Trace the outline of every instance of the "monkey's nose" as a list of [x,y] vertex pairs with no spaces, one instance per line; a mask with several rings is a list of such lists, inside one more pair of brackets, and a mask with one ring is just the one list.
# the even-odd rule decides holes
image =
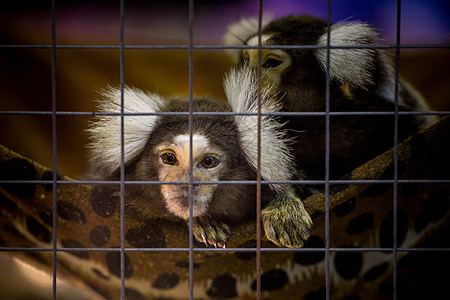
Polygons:
[[[200,189],[200,184],[193,184],[193,190],[195,191]],[[189,191],[189,185],[181,185],[180,188],[185,189],[183,190]]]

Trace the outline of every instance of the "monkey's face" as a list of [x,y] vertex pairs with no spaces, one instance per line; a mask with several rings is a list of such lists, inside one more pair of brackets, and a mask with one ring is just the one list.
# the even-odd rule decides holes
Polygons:
[[[360,98],[366,98],[368,94],[375,91],[384,97],[392,98],[392,79],[388,73],[384,74],[379,72],[381,52],[369,47],[377,44],[378,38],[378,32],[367,24],[360,22],[340,22],[332,25],[328,31],[326,22],[316,17],[305,15],[289,16],[268,22],[262,24],[261,39],[262,46],[273,46],[261,50],[262,83],[264,87],[272,85],[271,91],[283,98],[283,111],[323,111],[325,107],[325,85],[328,79],[331,85],[331,97],[335,98],[352,100]],[[258,46],[258,20],[243,19],[229,27],[225,39],[225,43],[232,46],[239,45]],[[243,50],[230,52],[234,59],[255,68],[259,65],[258,49],[244,49]],[[387,75],[386,79],[380,80],[382,75]],[[326,49],[330,45],[337,48]],[[382,84],[377,87],[377,82]]]
[[[190,161],[190,135],[178,135],[169,143],[160,144],[156,148],[159,158],[159,170],[158,175],[160,181],[189,181]],[[194,134],[192,138],[193,148],[192,170],[194,181],[218,181],[226,168],[227,161],[224,153],[218,148],[211,146],[207,138],[201,135]],[[167,209],[178,217],[185,219],[189,219],[189,185],[183,184],[163,184],[161,187],[161,193],[164,199]],[[193,217],[197,217],[206,213],[212,199],[214,191],[217,185],[211,184],[195,184],[193,190]]]
[[[270,86],[275,88],[269,89],[275,92],[279,89],[282,75],[291,64],[291,59],[289,55],[286,51],[279,49],[261,49],[262,84],[264,88],[268,89]],[[242,56],[243,63],[253,68],[257,68],[259,63],[258,49],[243,49]],[[258,46],[258,36],[254,36],[247,41],[247,45],[252,46]],[[270,41],[271,35],[264,35],[261,37],[262,45],[268,45],[272,44]]]

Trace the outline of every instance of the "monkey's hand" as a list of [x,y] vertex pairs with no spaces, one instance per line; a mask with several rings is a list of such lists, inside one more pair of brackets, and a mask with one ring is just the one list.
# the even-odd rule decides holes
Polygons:
[[193,219],[193,234],[196,240],[201,243],[205,244],[206,247],[211,246],[225,248],[227,240],[231,237],[231,232],[229,227],[225,224],[219,221],[217,221],[211,218],[203,217],[198,217]]
[[274,200],[265,208],[261,211],[261,217],[267,238],[278,246],[283,247],[295,248],[302,247],[304,243],[311,233],[312,221],[310,216],[306,211],[300,199],[296,197],[293,191],[289,189],[282,194],[278,194]]

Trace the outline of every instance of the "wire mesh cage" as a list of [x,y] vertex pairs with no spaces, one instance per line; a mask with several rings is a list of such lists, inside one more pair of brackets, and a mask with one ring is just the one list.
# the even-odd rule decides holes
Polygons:
[[[399,0],[368,4],[355,1],[231,1],[227,4],[217,1],[192,1],[161,3],[157,1],[75,2],[54,0],[31,8],[4,7],[1,52],[3,94],[0,109],[1,144],[18,153],[1,146],[0,176],[1,242],[3,290],[10,299],[37,297],[53,299],[197,299],[210,298],[265,299],[412,299],[445,295],[448,276],[436,271],[434,266],[448,267],[449,164],[447,143],[449,106],[447,98],[449,43],[448,5],[445,1],[405,3]],[[148,220],[127,212],[127,187],[162,186],[159,180],[128,180],[125,141],[126,123],[134,117],[160,118],[165,116],[186,118],[189,130],[188,175],[184,181],[174,181],[163,184],[188,186],[189,216],[185,221],[172,223],[159,219]],[[223,118],[239,116],[256,120],[255,144],[257,148],[255,179],[235,181],[231,178],[203,182],[194,178],[194,122],[203,116]],[[271,182],[261,177],[262,132],[267,129],[261,126],[264,115],[290,119],[302,118],[323,124],[323,146],[316,144],[303,147],[321,156],[320,177],[295,176],[291,180]],[[262,109],[264,94],[263,79],[267,74],[262,57],[267,49],[301,54],[322,50],[324,78],[319,94],[323,96],[323,109],[267,112]],[[333,51],[380,49],[392,55],[393,104],[377,110],[335,110],[336,91],[333,85]],[[254,188],[254,218],[232,226],[233,238],[226,248],[205,247],[196,241],[193,212],[195,186],[228,186],[240,184]],[[272,184],[292,185],[303,191],[305,186],[314,188],[301,196],[307,211],[313,218],[312,234],[302,248],[277,247],[265,237],[261,216],[265,188]],[[194,100],[203,97],[226,99],[222,77],[234,66],[227,53],[231,51],[255,50],[258,60],[255,69],[257,81],[256,108],[253,112],[220,111],[200,112],[194,110]],[[332,140],[338,123],[346,117],[366,119],[389,118],[390,144],[383,151],[352,166],[333,164],[332,143],[343,143],[356,132],[345,132]],[[119,162],[115,179],[90,180],[82,177],[89,170],[85,127],[97,117],[115,118],[120,137]],[[315,14],[327,24],[322,44],[264,44],[264,20],[271,12],[274,19],[290,14]],[[333,45],[331,35],[333,23],[350,18],[366,19],[382,32],[383,44],[365,45]],[[187,98],[186,111],[129,112],[126,108],[127,85],[157,92],[163,98]],[[253,16],[257,29],[255,43],[235,46],[223,45],[222,38],[228,25],[248,15]],[[402,91],[400,73],[421,91],[430,103],[430,111],[405,111],[400,108]],[[412,116],[433,116],[440,119],[436,124],[404,140],[402,119]],[[117,87],[120,110],[113,112],[99,111],[95,104],[99,91],[109,85]],[[349,166],[349,175],[335,177],[333,171]],[[116,200],[109,200],[108,188],[115,190]],[[348,85],[342,84],[341,93],[349,95]],[[28,276],[33,268],[38,275]]]

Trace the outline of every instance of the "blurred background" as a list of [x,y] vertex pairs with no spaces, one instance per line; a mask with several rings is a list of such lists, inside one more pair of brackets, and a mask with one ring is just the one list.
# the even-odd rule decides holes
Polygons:
[[[52,59],[51,54],[52,20],[51,1],[43,1],[9,1],[1,4],[0,13],[0,143],[5,146],[48,167],[53,168],[52,133],[52,115],[17,115],[1,114],[2,111],[29,111],[52,112]],[[100,46],[87,49],[61,48],[56,49],[55,79],[56,107],[59,112],[85,112],[94,111],[93,101],[98,97],[98,91],[107,85],[120,85],[120,50],[100,47],[118,46],[120,42],[120,1],[106,1],[56,0],[55,26],[56,44],[69,46],[78,45]],[[433,110],[450,111],[449,91],[450,75],[450,2],[446,0],[403,0],[401,10],[401,44],[406,45],[446,45],[447,49],[405,49],[401,51],[400,66],[401,74],[421,91],[429,101]],[[188,1],[131,1],[125,0],[124,41],[126,45],[148,46],[189,45],[188,11]],[[188,50],[127,49],[124,53],[124,84],[168,96],[187,96],[189,92],[188,69]],[[195,45],[221,45],[227,25],[244,17],[257,17],[257,0],[195,1],[193,41]],[[87,170],[86,138],[84,132],[89,116],[57,116],[57,171],[78,180]],[[397,2],[393,0],[364,1],[356,0],[332,0],[331,21],[350,20],[364,20],[379,29],[386,44],[396,44]],[[225,99],[221,84],[223,75],[233,64],[223,50],[194,50],[194,95]],[[263,13],[276,18],[290,14],[312,14],[323,18],[327,18],[327,0],[263,0]],[[0,260],[0,275],[1,289],[20,291],[24,281],[18,281],[13,272],[6,271],[12,263],[5,259]],[[51,296],[51,278],[40,275],[46,283],[27,282],[28,286],[41,291],[43,299]],[[70,292],[64,298],[80,299]]]
[[[0,11],[0,111],[51,111],[52,96],[51,33],[51,1],[37,1],[31,2],[7,1]],[[98,49],[60,48],[56,50],[56,107],[58,111],[94,111],[93,100],[98,97],[98,90],[108,85],[118,85],[120,81],[120,49]],[[120,1],[94,1],[56,0],[55,27],[56,45],[118,46],[120,42]],[[189,40],[188,13],[188,1],[127,1],[125,5],[124,41],[126,45],[188,45]],[[188,50],[127,49],[124,54],[124,78],[125,84],[167,96],[187,96],[189,92],[188,69]],[[449,110],[448,91],[450,49],[408,49],[401,52],[400,68],[402,75],[413,83],[430,101],[434,110]],[[401,43],[410,45],[423,44],[450,44],[450,3],[445,0],[402,0]],[[52,168],[52,154],[51,115],[0,115],[0,143],[47,166]],[[194,45],[221,45],[227,25],[244,17],[257,17],[257,0],[205,1],[194,1]],[[386,44],[396,44],[396,0],[367,1],[351,0],[332,0],[331,16],[333,22],[347,19],[366,21],[379,29]],[[85,136],[83,132],[89,116],[66,116],[57,117],[57,168],[59,173],[78,179],[86,170]],[[199,50],[194,50],[194,95],[224,99],[222,80],[224,73],[233,65],[223,50]],[[323,18],[327,18],[327,0],[264,0],[262,13],[277,17],[293,14],[313,14]],[[17,45],[20,47],[7,47],[3,45]]]

